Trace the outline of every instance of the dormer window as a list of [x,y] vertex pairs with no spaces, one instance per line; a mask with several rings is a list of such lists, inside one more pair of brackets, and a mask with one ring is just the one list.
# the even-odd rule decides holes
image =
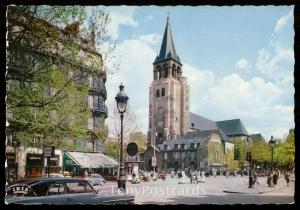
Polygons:
[[181,149],[185,149],[185,144],[181,144]]
[[164,150],[167,150],[168,149],[168,145],[164,145]]
[[195,144],[193,143],[191,143],[190,146],[191,149],[194,149],[195,148]]
[[199,148],[200,147],[200,143],[197,143],[197,148]]
[[174,149],[177,150],[179,149],[178,144],[174,144]]

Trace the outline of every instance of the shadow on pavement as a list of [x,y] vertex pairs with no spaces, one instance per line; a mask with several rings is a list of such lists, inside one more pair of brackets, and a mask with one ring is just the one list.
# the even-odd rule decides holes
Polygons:
[[184,204],[188,205],[211,204],[217,204],[221,205],[232,204],[293,204],[294,202],[294,197],[292,196],[272,196],[268,195],[264,196],[260,195],[240,194],[231,194],[227,195],[209,195],[193,197],[189,197],[177,196],[169,198],[164,202],[159,202],[156,200],[143,202],[139,204],[148,204],[167,205],[171,205]]

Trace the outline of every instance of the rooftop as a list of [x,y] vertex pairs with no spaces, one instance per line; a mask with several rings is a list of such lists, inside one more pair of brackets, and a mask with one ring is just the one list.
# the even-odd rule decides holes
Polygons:
[[172,36],[170,27],[169,18],[170,17],[168,17],[163,39],[160,51],[159,56],[157,56],[154,62],[155,63],[157,63],[168,59],[172,59],[181,64],[180,59],[176,52],[175,47]]

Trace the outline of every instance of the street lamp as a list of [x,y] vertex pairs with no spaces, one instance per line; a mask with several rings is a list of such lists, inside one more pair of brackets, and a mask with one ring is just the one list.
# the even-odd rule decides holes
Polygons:
[[124,87],[122,83],[121,83],[120,87],[119,85],[120,90],[115,99],[117,103],[117,107],[120,114],[121,122],[121,134],[120,153],[119,169],[118,184],[118,188],[123,188],[124,191],[126,188],[126,180],[124,164],[123,155],[123,119],[124,115],[123,115],[126,110],[127,102],[129,98],[124,91]]
[[270,147],[272,152],[271,155],[271,172],[273,172],[273,154],[274,150],[273,152],[275,145],[276,147],[276,142],[277,141],[273,140],[273,136],[271,136],[271,138],[268,144],[269,144],[269,148]]

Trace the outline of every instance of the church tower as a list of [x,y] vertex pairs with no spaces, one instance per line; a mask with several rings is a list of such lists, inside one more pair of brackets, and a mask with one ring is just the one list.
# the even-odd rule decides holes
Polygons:
[[189,129],[189,92],[186,78],[182,76],[182,64],[176,52],[170,28],[169,17],[168,17],[163,39],[159,55],[156,58],[153,64],[153,80],[149,88],[149,120],[148,143],[154,144],[154,138],[156,145],[160,144],[165,140],[177,139],[183,136]]

